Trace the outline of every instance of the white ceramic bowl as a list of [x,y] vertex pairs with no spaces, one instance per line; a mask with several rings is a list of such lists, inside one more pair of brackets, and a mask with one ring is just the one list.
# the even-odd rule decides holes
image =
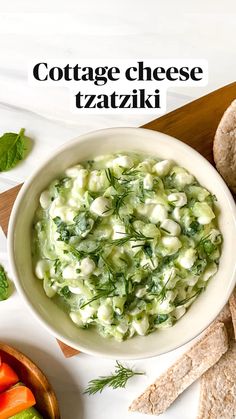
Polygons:
[[[215,169],[198,153],[190,147],[178,140],[158,132],[137,128],[116,128],[92,132],[81,136],[67,143],[45,161],[25,183],[18,196],[11,215],[9,228],[8,243],[9,256],[16,286],[27,305],[40,322],[44,325],[49,332],[65,343],[77,349],[90,354],[113,358],[128,359],[144,358],[158,355],[174,349],[186,343],[195,337],[207,327],[216,317],[227,301],[233,289],[236,279],[236,270],[234,253],[236,245],[236,211],[234,201],[226,185]],[[31,230],[34,213],[39,203],[40,193],[48,186],[50,182],[64,171],[68,167],[91,157],[117,151],[136,151],[163,158],[172,159],[195,175],[198,181],[217,196],[219,208],[219,224],[224,240],[218,273],[210,282],[206,290],[194,303],[188,311],[172,328],[152,333],[146,337],[137,336],[121,343],[111,339],[105,339],[92,330],[82,330],[76,327],[67,315],[51,300],[44,293],[41,281],[34,276],[31,257]]]

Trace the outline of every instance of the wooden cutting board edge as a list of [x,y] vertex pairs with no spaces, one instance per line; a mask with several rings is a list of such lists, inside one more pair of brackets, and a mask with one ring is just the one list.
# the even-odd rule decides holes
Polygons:
[[[236,81],[194,101],[156,119],[142,126],[144,128],[160,131],[164,133],[178,138],[182,141],[190,145],[198,151],[213,164],[212,145],[215,131],[220,120],[225,110],[236,97]],[[0,194],[0,224],[6,236],[11,211],[15,200],[22,186],[22,183],[13,188]],[[80,352],[75,349],[70,347],[62,342],[57,341],[63,353],[66,358],[73,356]]]

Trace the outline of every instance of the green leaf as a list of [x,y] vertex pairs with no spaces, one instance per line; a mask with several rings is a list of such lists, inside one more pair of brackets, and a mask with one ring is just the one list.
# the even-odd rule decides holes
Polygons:
[[9,297],[9,281],[6,274],[4,269],[2,265],[0,265],[0,301],[5,300]]
[[0,139],[0,171],[7,171],[14,167],[19,161],[23,159],[24,155],[25,147],[25,142],[24,129],[21,129],[19,134],[15,133],[5,133]]

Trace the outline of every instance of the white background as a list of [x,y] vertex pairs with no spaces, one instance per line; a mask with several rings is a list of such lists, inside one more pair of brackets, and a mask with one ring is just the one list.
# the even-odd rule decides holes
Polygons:
[[[44,0],[37,2],[23,0],[0,2],[0,132],[17,131],[22,127],[26,127],[26,132],[32,139],[32,149],[28,157],[12,171],[0,174],[0,191],[6,190],[27,178],[44,158],[62,143],[82,133],[95,129],[116,126],[138,126],[156,117],[145,115],[74,115],[70,113],[68,91],[64,88],[44,88],[29,87],[27,81],[27,65],[29,60],[42,56],[44,60],[58,58],[76,60],[80,58],[125,58],[134,59],[181,58],[207,59],[209,63],[209,83],[206,87],[170,89],[167,98],[167,109],[171,110],[223,85],[234,81],[236,61],[235,47],[236,31],[236,4],[234,0],[200,0],[193,2],[186,0],[122,0],[118,1]],[[10,299],[0,303],[0,340],[13,344],[30,356],[47,374],[56,391],[61,407],[62,419],[111,419],[144,418],[144,415],[127,413],[128,404],[171,363],[185,348],[157,358],[127,363],[147,372],[146,376],[134,378],[127,386],[127,390],[109,390],[98,396],[84,396],[82,393],[89,379],[106,374],[113,370],[114,362],[106,359],[98,360],[84,354],[65,360],[56,342],[31,316],[15,292]],[[199,389],[196,382],[173,405],[161,418],[165,419],[196,419]],[[0,261],[8,269],[5,237],[0,233]]]

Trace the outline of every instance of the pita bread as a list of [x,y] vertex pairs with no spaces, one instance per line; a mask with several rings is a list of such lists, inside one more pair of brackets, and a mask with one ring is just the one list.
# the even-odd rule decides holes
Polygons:
[[225,112],[220,122],[216,132],[213,146],[213,150],[214,158],[217,169],[220,173],[229,187],[231,188],[234,193],[236,193],[236,100],[234,100],[229,107]]
[[164,412],[184,390],[196,380],[206,371],[219,360],[222,355],[228,350],[228,339],[226,330],[224,324],[221,322],[216,322],[206,330],[207,331],[201,339],[172,366],[164,373],[151,385],[147,388],[145,392],[132,402],[129,410],[149,414],[158,415]]
[[229,337],[229,349],[220,359],[216,364],[209,369],[206,373],[201,376],[201,382],[199,412],[198,419],[234,419],[236,416],[236,343],[234,337],[234,333],[231,321],[227,325],[227,329]]
[[217,317],[215,321],[223,322],[224,323],[230,321],[231,321],[231,312],[229,307],[229,303],[227,303],[224,307],[220,313]]
[[229,300],[229,304],[232,320],[234,331],[234,335],[236,339],[236,292],[235,288]]

